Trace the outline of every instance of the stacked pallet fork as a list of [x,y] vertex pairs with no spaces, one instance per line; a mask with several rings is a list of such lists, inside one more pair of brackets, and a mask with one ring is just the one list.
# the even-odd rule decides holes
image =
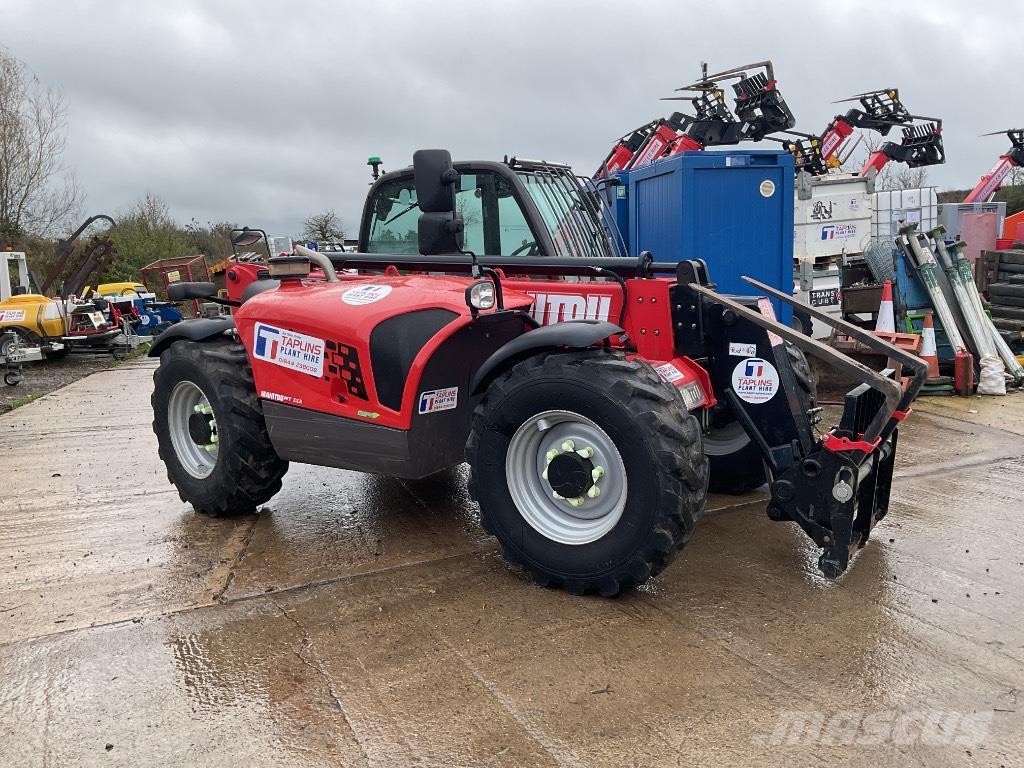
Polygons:
[[1024,351],[1024,246],[1018,245],[1012,250],[984,251],[978,274],[979,284],[988,295],[993,323],[1008,346],[1019,355]]

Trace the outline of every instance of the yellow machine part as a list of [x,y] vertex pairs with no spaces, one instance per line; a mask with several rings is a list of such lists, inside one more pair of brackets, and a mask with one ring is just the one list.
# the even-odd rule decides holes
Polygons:
[[33,334],[44,339],[58,339],[65,334],[65,323],[59,304],[51,298],[37,294],[20,294],[0,302],[0,329],[16,328]]
[[149,292],[145,286],[140,283],[132,281],[126,282],[115,282],[99,284],[96,288],[96,293],[102,296],[110,296],[139,295]]

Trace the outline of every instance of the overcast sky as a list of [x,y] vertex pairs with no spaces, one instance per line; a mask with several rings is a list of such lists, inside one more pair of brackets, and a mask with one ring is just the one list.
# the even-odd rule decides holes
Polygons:
[[368,181],[367,156],[380,154],[389,170],[408,165],[417,147],[447,147],[457,159],[499,159],[505,154],[565,161],[589,175],[617,137],[644,121],[672,112],[672,104],[657,100],[697,75],[702,60],[715,70],[769,58],[800,129],[817,134],[840,107],[830,102],[863,91],[896,85],[911,112],[943,117],[947,165],[933,170],[928,181],[942,188],[971,186],[1008,146],[1005,137],[978,138],[978,134],[1024,124],[1024,52],[1018,26],[1024,2],[943,0],[830,3],[729,0],[710,2],[445,2],[349,2],[82,1],[0,0],[0,43],[66,96],[70,120],[68,158],[87,194],[86,213],[118,212],[149,190],[163,197],[179,220],[221,221],[265,227],[273,234],[295,234],[306,214],[334,207],[354,235]]

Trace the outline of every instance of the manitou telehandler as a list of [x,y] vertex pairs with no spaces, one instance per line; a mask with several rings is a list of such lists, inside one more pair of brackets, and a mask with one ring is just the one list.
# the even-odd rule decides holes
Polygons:
[[[770,482],[769,518],[795,522],[823,549],[818,566],[827,577],[838,577],[888,508],[898,427],[928,371],[920,359],[811,308],[805,310],[903,366],[907,387],[889,369],[878,373],[775,321],[771,299],[794,304],[790,294],[750,280],[761,296],[725,296],[716,292],[703,262],[615,257],[599,199],[564,165],[524,161],[452,163],[447,150],[419,150],[410,169],[385,174],[373,184],[365,205],[359,253],[321,254],[296,245],[292,255],[233,265],[226,273],[229,299],[217,298],[210,283],[177,284],[170,289],[175,299],[199,298],[231,306],[230,316],[184,321],[161,334],[149,353],[160,358],[152,401],[160,454],[180,497],[210,516],[252,513],[279,491],[289,460],[416,479],[469,462],[471,493],[479,503],[481,522],[500,541],[505,558],[523,565],[539,584],[610,596],[637,586],[666,567],[690,538],[704,509],[709,470],[701,436],[721,423],[738,424],[735,450],[756,452],[756,477]],[[817,435],[818,409],[803,350],[864,381],[847,394],[838,426]],[[258,231],[243,230],[234,242],[255,243]],[[737,471],[736,485],[749,483],[751,472]]]
[[[663,99],[689,102],[694,114],[674,113],[668,118],[654,120],[622,136],[614,145],[593,178],[600,179],[624,170],[630,170],[685,151],[699,151],[711,146],[727,146],[746,141],[760,141],[769,134],[793,128],[796,120],[778,89],[771,61],[762,61],[711,74],[705,72],[699,80],[676,89],[697,94]],[[723,86],[731,82],[734,96],[734,109],[728,106]]]
[[941,164],[945,162],[941,119],[911,114],[901,101],[898,89],[889,88],[863,93],[836,103],[855,101],[861,104],[834,118],[819,136],[790,130],[783,131],[793,137],[782,140],[783,145],[795,156],[797,172],[805,171],[814,176],[820,176],[839,169],[855,147],[848,144],[855,129],[873,130],[885,138],[894,128],[902,132],[901,142],[886,141],[869,155],[858,175],[868,177],[876,175],[890,162],[901,162],[912,168]]
[[1013,169],[1024,165],[1024,130],[1019,128],[982,134],[988,136],[1005,134],[1010,141],[1011,147],[1007,152],[1000,156],[990,171],[982,176],[977,184],[964,199],[963,203],[983,203],[991,201],[995,194],[1001,187],[1003,182]]

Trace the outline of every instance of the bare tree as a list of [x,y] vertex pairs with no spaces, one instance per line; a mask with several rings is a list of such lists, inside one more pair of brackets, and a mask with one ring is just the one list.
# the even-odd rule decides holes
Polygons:
[[332,208],[322,213],[310,215],[304,220],[302,238],[318,242],[328,242],[343,241],[345,236],[342,221]]
[[65,225],[79,211],[82,196],[74,176],[65,166],[63,160],[66,138],[66,110],[60,93],[42,84],[22,62],[0,48],[0,238],[7,239],[28,235],[51,236]]

